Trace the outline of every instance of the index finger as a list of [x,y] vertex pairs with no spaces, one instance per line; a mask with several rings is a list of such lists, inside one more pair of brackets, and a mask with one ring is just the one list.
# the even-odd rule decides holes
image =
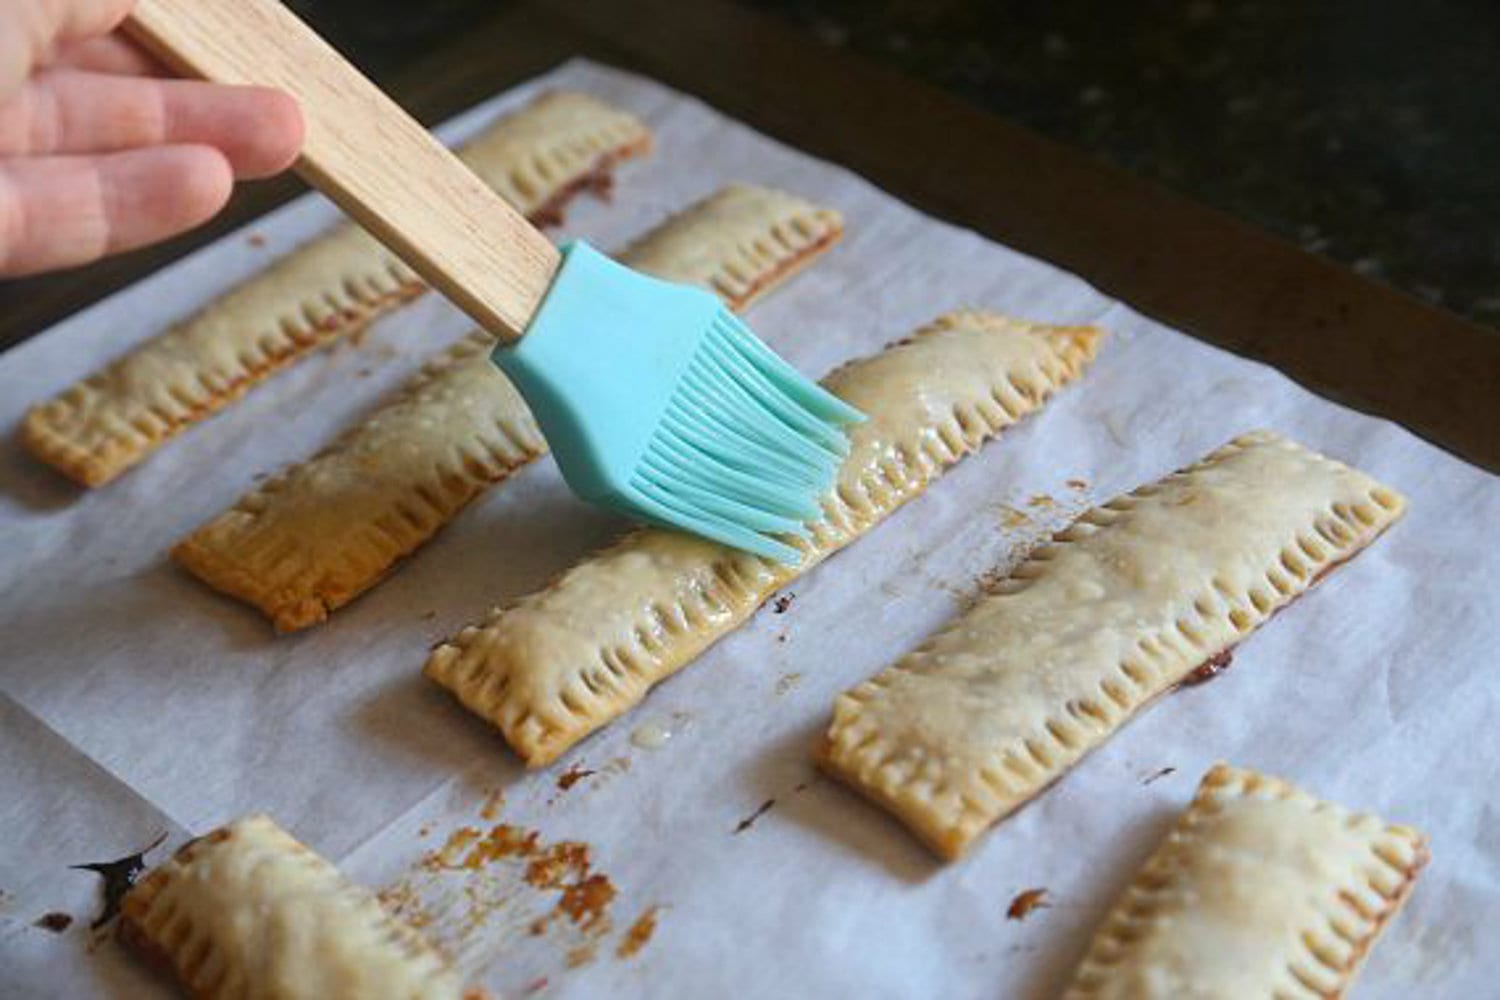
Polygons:
[[66,68],[122,76],[176,76],[163,65],[148,54],[144,50],[116,31],[108,35],[65,44],[57,49],[47,68]]
[[102,256],[155,242],[207,221],[227,202],[233,183],[231,168],[221,153],[204,145],[159,146],[95,156],[23,157],[0,162],[0,276],[14,277],[88,263]]
[[0,94],[9,93],[28,77],[35,68],[47,62],[59,46],[107,34],[121,23],[135,4],[134,0],[8,0],[0,6]]

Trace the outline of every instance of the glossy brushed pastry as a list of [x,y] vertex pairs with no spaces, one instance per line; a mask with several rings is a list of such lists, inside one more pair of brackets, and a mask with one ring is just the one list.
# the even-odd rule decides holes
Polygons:
[[1403,513],[1403,498],[1364,474],[1267,431],[1238,437],[1193,466],[1094,508],[1033,552],[995,590],[891,667],[837,698],[830,728],[817,753],[825,769],[893,812],[945,859],[957,857],[988,828],[1047,787],[1145,705],[1219,657],[1336,565],[1364,548]]
[[1416,831],[1322,801],[1281,779],[1219,763],[1206,775],[1190,807],[1121,895],[1097,933],[1063,1000],[1177,1000],[1181,998],[1319,1000],[1344,996],[1376,938],[1405,901],[1429,855],[1425,838]]
[[942,471],[1042,405],[1056,390],[1080,375],[1097,351],[1102,332],[1094,328],[1046,326],[979,311],[950,313],[877,354],[851,363],[829,375],[822,384],[869,416],[850,435],[852,450],[812,532],[800,564],[784,565],[671,531],[643,529],[568,571],[546,589],[492,612],[486,620],[433,649],[424,671],[470,709],[499,727],[510,745],[531,765],[543,765],[638,702],[648,690],[747,619],[775,590],[855,539],[922,492]]

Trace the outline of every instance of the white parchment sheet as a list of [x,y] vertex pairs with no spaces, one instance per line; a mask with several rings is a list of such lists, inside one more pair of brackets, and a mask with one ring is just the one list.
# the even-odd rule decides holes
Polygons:
[[[840,209],[848,222],[844,245],[751,312],[753,327],[806,372],[820,374],[958,305],[984,306],[1043,321],[1100,323],[1110,336],[1094,368],[1040,413],[960,465],[878,530],[792,587],[796,599],[780,613],[769,607],[551,770],[526,774],[495,733],[418,674],[427,649],[500,602],[531,591],[621,530],[619,522],[574,502],[547,460],[485,496],[382,585],[310,632],[277,638],[256,612],[214,593],[166,561],[168,546],[237,498],[258,476],[309,455],[470,324],[432,296],[277,377],[105,489],[82,492],[20,452],[12,432],[26,409],[202,303],[330,222],[335,211],[310,196],[79,314],[0,359],[0,995],[61,997],[169,995],[166,981],[87,932],[97,882],[67,865],[128,855],[168,831],[167,847],[247,812],[265,811],[360,882],[430,894],[430,932],[455,950],[468,973],[511,996],[1050,997],[1060,989],[1104,911],[1217,758],[1268,770],[1341,802],[1426,829],[1435,857],[1407,909],[1378,946],[1356,993],[1362,999],[1494,996],[1500,989],[1500,834],[1497,830],[1495,720],[1500,717],[1499,482],[1392,425],[1316,398],[1279,374],[1158,325],[1057,269],[915,212],[848,172],[785,148],[656,83],[575,61],[452,122],[447,137],[460,137],[546,87],[580,87],[642,114],[659,138],[650,160],[622,169],[613,205],[584,198],[569,213],[569,230],[610,249],[728,181],[768,183]],[[956,864],[942,867],[879,810],[814,774],[808,752],[836,693],[877,671],[954,613],[979,576],[1087,506],[1189,463],[1238,432],[1268,426],[1367,471],[1410,497],[1410,513],[1389,534],[1242,645],[1224,676],[1162,700]],[[537,936],[526,927],[553,904],[502,861],[465,898],[456,876],[412,880],[412,866],[465,823],[484,831],[499,821],[537,832],[543,843],[581,840],[617,892],[591,956],[568,922]],[[656,934],[629,958],[617,955],[628,926],[656,906]],[[1017,922],[1005,914],[1016,893],[1041,886],[1052,904]],[[78,919],[61,935],[32,925],[50,910]],[[673,735],[656,749],[630,737],[649,723]],[[567,766],[595,771],[564,792],[555,779]],[[486,794],[499,788],[505,804],[481,817]]]

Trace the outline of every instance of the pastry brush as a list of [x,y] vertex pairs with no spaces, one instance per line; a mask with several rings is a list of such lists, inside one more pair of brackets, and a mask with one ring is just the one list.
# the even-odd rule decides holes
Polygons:
[[789,536],[804,536],[849,447],[843,427],[863,418],[857,411],[803,376],[767,348],[711,293],[637,274],[577,240],[559,250],[293,13],[274,0],[140,0],[125,25],[130,35],[173,68],[217,82],[276,86],[299,100],[307,128],[298,171],[498,339],[492,359],[512,378],[532,409],[570,488],[584,500],[785,562],[798,558]]

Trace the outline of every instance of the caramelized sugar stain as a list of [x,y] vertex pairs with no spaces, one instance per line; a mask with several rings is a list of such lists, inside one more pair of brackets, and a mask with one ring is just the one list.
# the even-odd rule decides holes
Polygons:
[[144,857],[166,840],[168,833],[164,832],[142,850],[113,861],[71,865],[72,869],[92,871],[102,878],[104,904],[100,914],[90,925],[91,929],[98,929],[117,915],[124,896],[133,886],[146,869]]
[[1193,686],[1201,684],[1213,679],[1223,672],[1230,666],[1233,653],[1233,649],[1226,649],[1214,655],[1192,671],[1180,682],[1180,686]]
[[[595,869],[590,844],[579,841],[546,842],[539,831],[502,821],[481,826],[465,825],[452,829],[442,844],[426,852],[408,875],[378,893],[387,910],[420,930],[445,954],[456,955],[477,947],[493,952],[502,947],[506,933],[539,938],[559,932],[556,943],[568,968],[592,962],[614,928],[611,910],[620,893],[608,875]],[[655,931],[658,907],[652,906],[625,932],[614,948],[618,958],[634,956],[648,942]],[[493,820],[503,803],[498,793],[490,794],[481,808],[481,817]],[[558,783],[564,788],[594,773],[575,765]],[[545,988],[546,979],[538,979],[528,991]]]
[[65,932],[72,924],[74,919],[70,914],[59,912],[49,912],[36,920],[33,926],[59,934]]
[[1035,910],[1050,907],[1048,899],[1049,893],[1046,888],[1031,888],[1021,892],[1014,897],[1006,912],[1007,920],[1020,921],[1025,919]]
[[585,768],[580,764],[573,764],[558,776],[556,783],[559,789],[565,791],[570,789],[581,780],[595,774],[595,770]]
[[651,906],[641,914],[626,932],[616,949],[616,956],[621,959],[631,958],[649,943],[656,930],[660,910],[660,906]]

